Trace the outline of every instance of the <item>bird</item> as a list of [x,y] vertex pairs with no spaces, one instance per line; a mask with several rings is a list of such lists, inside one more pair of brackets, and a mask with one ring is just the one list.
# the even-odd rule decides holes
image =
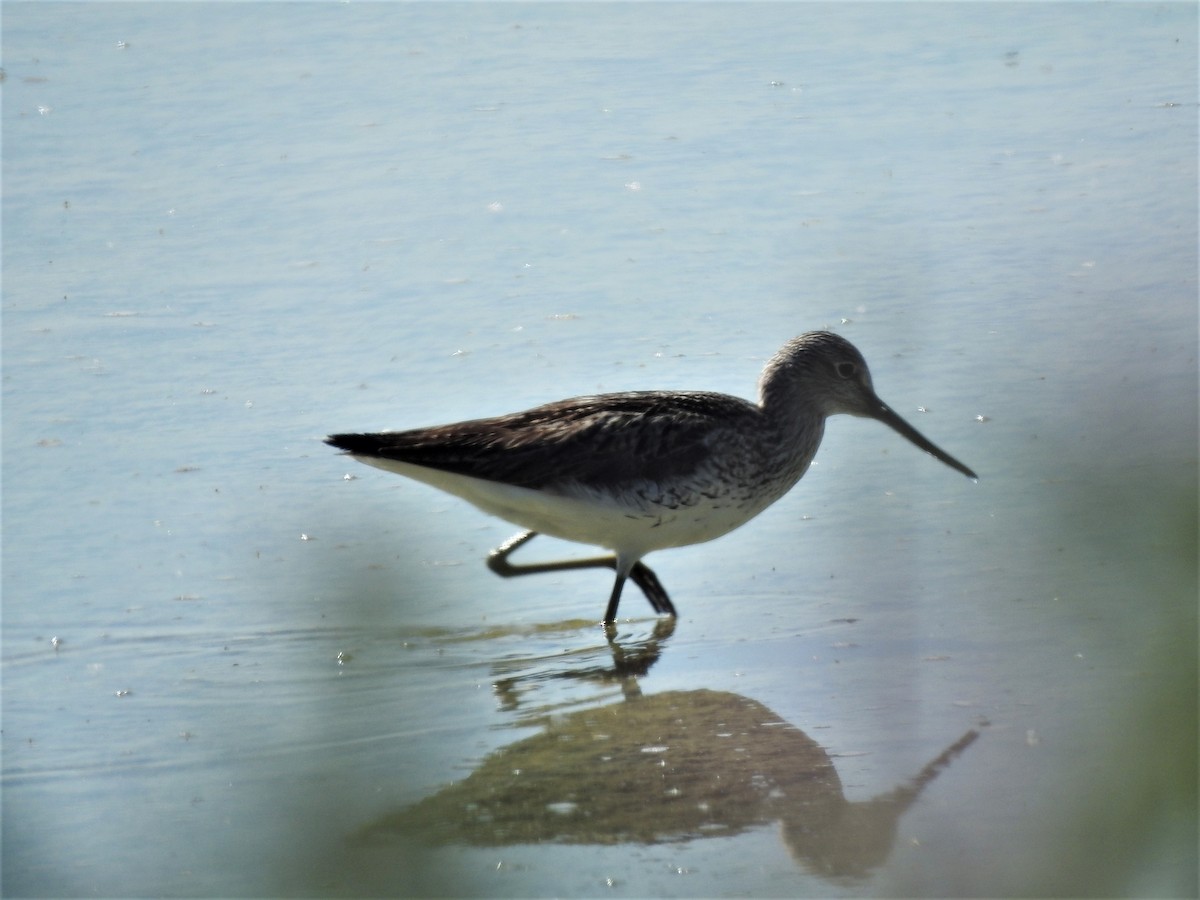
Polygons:
[[[616,571],[602,623],[615,624],[623,587],[630,579],[641,589],[656,614],[676,617],[676,609],[656,575],[642,560],[649,552],[711,541],[745,524],[789,491],[807,471],[819,447],[827,418],[841,413],[880,421],[938,460],[975,481],[977,473],[932,443],[877,396],[864,356],[846,338],[829,331],[809,331],[790,340],[765,364],[758,382],[758,401],[707,391],[630,391],[574,397],[510,414],[410,430],[329,435],[325,442],[360,462],[419,481],[462,498],[483,511],[525,529],[488,554],[488,568],[504,577],[602,566]],[[516,565],[508,557],[539,534],[604,548],[612,555]]]

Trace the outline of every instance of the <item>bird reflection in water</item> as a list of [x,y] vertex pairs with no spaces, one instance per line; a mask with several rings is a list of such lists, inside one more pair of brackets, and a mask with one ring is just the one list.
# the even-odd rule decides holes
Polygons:
[[[898,821],[936,776],[979,737],[975,730],[967,731],[911,778],[889,792],[860,803],[847,800],[830,754],[813,740],[757,701],[733,693],[703,689],[642,695],[636,681],[653,664],[674,623],[666,619],[649,639],[621,644],[610,638],[612,665],[599,665],[595,655],[575,657],[567,666],[551,670],[536,666],[535,679],[577,679],[620,687],[624,698],[612,704],[563,713],[561,707],[520,724],[541,724],[544,731],[490,754],[471,775],[410,807],[388,815],[363,828],[359,837],[373,841],[402,836],[431,843],[500,846],[543,843],[598,844],[678,842],[733,835],[778,821],[791,857],[812,874],[836,880],[863,878],[887,859],[894,843]],[[523,693],[519,676],[500,673],[495,685],[503,706],[515,711]]]

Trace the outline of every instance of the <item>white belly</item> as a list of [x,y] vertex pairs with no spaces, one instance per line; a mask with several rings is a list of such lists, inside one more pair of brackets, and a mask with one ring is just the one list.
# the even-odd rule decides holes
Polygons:
[[694,504],[672,508],[656,504],[633,491],[621,497],[577,487],[572,495],[523,488],[377,457],[354,457],[361,462],[420,481],[464,499],[484,511],[526,529],[567,540],[604,547],[636,559],[653,550],[709,541],[734,529],[758,513],[766,505],[738,503],[728,499],[702,499]]

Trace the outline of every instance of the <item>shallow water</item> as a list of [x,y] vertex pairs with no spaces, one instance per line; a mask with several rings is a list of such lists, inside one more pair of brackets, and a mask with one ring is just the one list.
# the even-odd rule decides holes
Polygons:
[[[5,5],[3,40],[3,893],[7,895],[975,895],[1196,894],[1197,24],[1194,5],[827,5]],[[628,591],[614,644],[596,625],[611,583],[603,571],[497,580],[481,559],[512,530],[446,495],[340,459],[319,441],[328,432],[429,425],[601,390],[695,387],[751,396],[761,363],[794,333],[833,326],[864,351],[881,397],[982,477],[974,485],[872,422],[836,418],[802,484],[752,523],[719,541],[650,557],[681,613],[672,630]],[[973,731],[912,797],[894,795]],[[630,760],[607,791],[594,759]],[[580,551],[547,541],[523,559]]]

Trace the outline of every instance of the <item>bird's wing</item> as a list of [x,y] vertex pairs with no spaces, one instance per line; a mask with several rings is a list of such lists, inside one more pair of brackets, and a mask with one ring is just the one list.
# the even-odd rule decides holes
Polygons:
[[597,487],[644,479],[655,480],[691,473],[710,456],[717,436],[735,432],[738,421],[758,414],[758,408],[742,399],[714,393],[634,392],[575,398],[508,415],[410,431],[332,435],[326,442],[357,456],[382,458],[534,489],[577,480]]

